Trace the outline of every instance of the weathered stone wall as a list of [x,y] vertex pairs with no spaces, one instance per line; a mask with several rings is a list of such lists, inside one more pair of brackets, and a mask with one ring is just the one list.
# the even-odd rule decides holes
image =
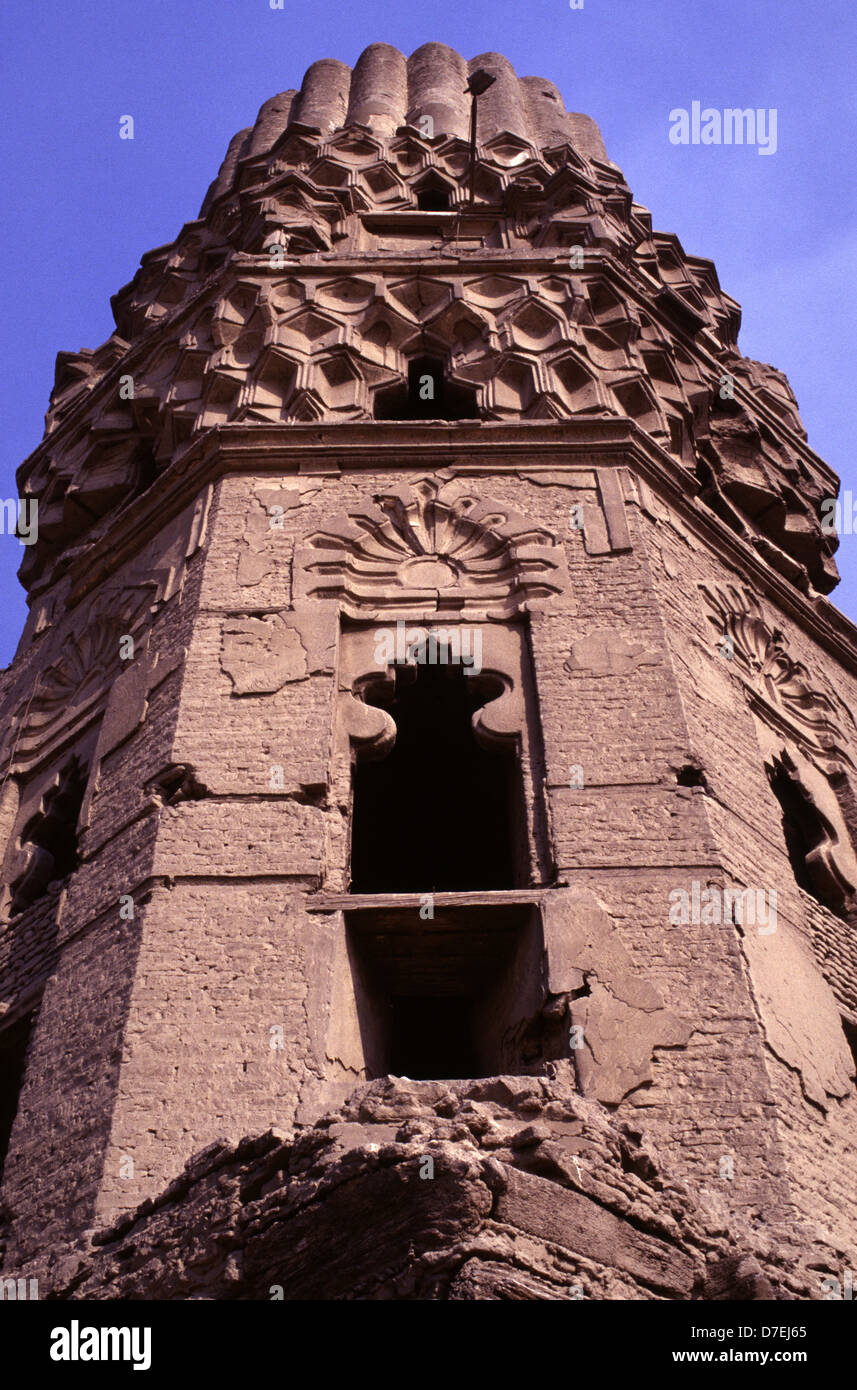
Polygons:
[[297,883],[281,877],[214,883],[209,862],[201,880],[195,880],[188,860],[171,888],[157,887],[146,909],[142,943],[127,1008],[122,1068],[114,1104],[98,1212],[101,1223],[157,1194],[197,1148],[224,1134],[238,1138],[274,1121],[288,1127],[294,1120],[303,1090],[323,1063],[317,1052],[321,991],[313,986],[313,974],[324,964],[312,924],[305,915]]
[[[192,629],[197,599],[200,557],[187,571],[183,591],[174,593],[138,640],[137,671],[119,663],[118,630],[105,671],[101,705],[96,704],[81,737],[94,752],[79,842],[80,866],[63,887],[55,886],[0,930],[0,995],[10,1017],[36,1006],[24,1081],[4,1172],[3,1194],[8,1245],[6,1265],[44,1261],[48,1252],[80,1236],[93,1222],[122,1064],[124,1031],[147,910],[145,906],[162,801],[153,788],[170,765],[181,679],[180,666]],[[80,632],[78,614],[71,614],[52,636],[53,651],[62,651],[70,633]],[[134,700],[127,683],[145,669],[147,698]],[[121,895],[134,899],[133,918],[120,915]],[[35,785],[43,774],[37,765],[30,775]],[[137,577],[132,566],[118,579]],[[23,699],[31,695],[23,681]]]
[[[304,911],[304,899],[345,868],[349,808],[332,794],[338,627],[335,602],[305,593],[306,542],[337,514],[358,515],[404,484],[401,471],[338,473],[330,464],[324,477],[231,476],[220,485],[204,557],[151,630],[145,722],[128,734],[120,718],[113,747],[103,743],[84,844],[91,855],[66,895],[75,937],[44,1001],[27,1080],[35,1087],[61,1055],[63,1074],[87,1074],[101,1045],[100,1089],[54,1140],[58,1155],[100,1128],[101,1138],[74,1171],[78,1205],[59,1213],[70,1179],[58,1159],[56,1238],[152,1199],[195,1150],[225,1135],[231,1143],[265,1126],[310,1122],[358,1079],[338,1055],[332,1011],[344,977],[342,918]],[[635,1031],[646,1016],[624,1002],[616,950],[677,1024],[627,1071],[598,1067],[590,1087],[669,1150],[696,1191],[716,1193],[724,1209],[781,1221],[788,1214],[822,1220],[831,1239],[851,1238],[845,1198],[852,1178],[851,1094],[818,1111],[764,1039],[750,965],[735,924],[670,923],[670,891],[692,881],[753,883],[777,861],[782,921],[806,936],[805,895],[793,887],[753,718],[731,673],[706,674],[717,658],[698,584],[722,574],[700,544],[624,503],[625,534],[589,472],[547,469],[536,451],[523,468],[495,459],[489,495],[557,537],[559,588],[530,615],[529,632],[549,803],[548,860],[558,883],[593,892],[611,920],[615,943],[583,972],[602,991],[585,1014],[590,1034],[606,1026],[598,1010],[624,1008],[623,1026]],[[65,1020],[70,972],[80,971],[112,1012],[91,1008],[92,1038]],[[10,1156],[6,1201],[23,1224],[34,1199]],[[114,902],[144,880],[148,886],[134,921],[117,927]],[[32,1138],[21,1165],[44,1140],[24,1091],[18,1126]],[[104,904],[95,935],[80,934],[91,901]],[[835,935],[835,918],[816,910],[814,939]],[[768,832],[747,827],[746,807],[763,806]],[[702,769],[708,786],[684,785],[687,768]],[[17,1258],[40,1258],[37,1245],[20,1244]],[[572,523],[574,506],[583,507],[585,530]],[[634,496],[633,467],[622,490]]]
[[293,1139],[269,1132],[233,1147],[216,1144],[196,1157],[162,1195],[98,1236],[91,1252],[58,1260],[48,1274],[49,1298],[93,1299],[390,1300],[786,1299],[821,1296],[820,1270],[832,1267],[836,1257],[819,1245],[798,1246],[789,1231],[772,1227],[762,1236],[739,1221],[729,1225],[719,1202],[701,1204],[638,1133],[553,1079],[502,1077],[476,1082],[440,1083],[387,1079],[357,1090],[347,1103]]
[[[831,1272],[857,1232],[849,1205],[857,1177],[857,1090],[841,1017],[857,1022],[856,632],[821,596],[835,584],[834,545],[817,512],[837,481],[810,449],[785,377],[737,351],[738,305],[721,291],[714,267],[653,228],[587,117],[566,112],[553,84],[517,77],[501,54],[470,60],[432,43],[410,57],[374,44],[354,67],[323,59],[235,138],[198,218],[152,254],[114,301],[118,331],[98,349],[61,355],[44,440],[19,472],[22,495],[39,500],[40,534],[21,567],[32,606],[15,666],[0,676],[2,906],[41,874],[48,891],[0,925],[0,1026],[38,1008],[3,1186],[8,1268],[48,1271],[59,1294],[262,1297],[278,1268],[287,1297],[559,1297],[578,1280],[588,1297],[715,1297],[756,1286],[740,1259],[753,1249],[782,1297],[812,1295],[808,1263]],[[502,1022],[537,1078],[371,1085],[333,1119],[309,1129],[372,1071],[364,982],[350,960],[347,927],[353,760],[390,751],[395,723],[366,693],[392,677],[372,651],[373,631],[399,621],[480,627],[492,665],[472,727],[477,744],[515,752],[521,792],[511,902],[544,950],[504,983]],[[841,916],[796,885],[766,764],[783,752],[830,832],[813,850],[817,872],[848,890]],[[696,886],[777,891],[777,928],[672,916],[672,895]],[[88,768],[75,867],[63,873],[37,836],[72,753]],[[422,353],[432,353],[429,379],[474,418],[398,420]],[[484,64],[495,81],[482,94],[470,208],[466,80]],[[92,1257],[90,1228],[134,1211],[136,1252],[115,1232]],[[645,1129],[688,1186],[683,1197],[623,1125]],[[413,1176],[422,1143],[438,1146],[435,1184]],[[69,1245],[87,1261],[69,1283],[56,1276]],[[163,1193],[193,1153],[218,1147]],[[331,1252],[347,1222],[351,1264]],[[360,909],[417,913],[412,900]],[[724,631],[738,644],[732,661],[717,650]],[[428,189],[448,210],[422,208]]]
[[[708,787],[691,792],[704,800],[720,858],[730,882],[777,893],[777,931],[765,937],[766,961],[760,959],[761,938],[751,927],[741,935],[746,974],[753,1002],[753,1024],[763,1042],[765,1066],[771,1082],[766,1106],[776,1121],[781,1158],[791,1199],[802,1216],[819,1221],[830,1237],[853,1249],[857,1234],[851,1197],[857,1177],[857,1087],[842,1028],[827,1032],[818,1005],[807,1014],[800,997],[814,997],[808,977],[813,957],[830,990],[824,1016],[838,1009],[854,1018],[857,950],[849,927],[797,885],[787,854],[779,806],[766,778],[759,733],[734,664],[722,655],[722,635],[709,619],[701,584],[746,582],[739,569],[727,570],[720,559],[671,516],[648,523],[647,548],[686,716],[694,760],[704,771]],[[805,605],[802,625],[769,594],[770,626],[782,629],[789,649],[805,666],[815,687],[835,693],[847,711],[856,707],[857,683],[854,672],[838,662],[810,634],[815,614]],[[755,1175],[761,1189],[768,1183],[769,1169],[740,1134],[726,1142],[727,1126],[722,1123],[723,1149],[741,1155],[736,1165]],[[857,741],[846,712],[840,718],[849,754],[857,763]],[[818,1080],[820,1058],[831,1085],[831,1095]],[[785,989],[770,994],[773,974],[782,977]],[[727,1046],[734,1047],[735,1027],[729,1025]]]
[[[163,811],[152,873],[175,886],[149,909],[133,1007],[133,1058],[114,1126],[114,1169],[124,1153],[142,1154],[133,1184],[110,1176],[111,1199],[126,1205],[155,1191],[193,1150],[223,1132],[237,1141],[249,1123],[283,1123],[297,1111],[302,1071],[314,1049],[318,1073],[337,1073],[335,1062],[324,1055],[329,1020],[324,1006],[302,1013],[286,994],[282,1003],[287,1062],[266,1053],[268,1027],[280,1020],[279,991],[289,986],[303,1000],[319,961],[317,916],[298,929],[299,903],[287,914],[283,900],[319,884],[343,854],[348,811],[327,796],[333,717],[334,604],[303,600],[290,612],[297,552],[334,512],[357,512],[401,484],[401,474],[335,474],[323,481],[235,477],[224,481],[206,564],[199,612],[185,668],[174,760],[190,767],[207,796]],[[670,888],[720,867],[701,791],[679,785],[676,777],[692,754],[646,559],[635,530],[622,552],[593,556],[569,520],[572,504],[593,505],[587,482],[502,473],[500,459],[489,486],[494,497],[558,534],[570,575],[568,587],[531,618],[532,655],[542,724],[557,880],[594,889],[614,919],[635,971],[659,991],[663,1004],[688,1025],[688,1043],[655,1051],[651,1086],[644,1067],[622,1108],[644,1115],[651,1132],[683,1154],[693,1180],[720,1186],[719,1159],[731,1153],[742,1154],[726,1200],[768,1208],[781,1164],[770,1125],[772,1100],[735,927],[672,926],[667,919]],[[227,939],[236,931],[245,940],[227,997],[212,1017],[205,980],[225,967],[220,919],[229,900]],[[134,1094],[147,1075],[159,1077],[159,1126],[145,1124],[148,1091]],[[164,1068],[164,1027],[198,1055]],[[292,494],[275,529],[259,503]],[[306,1117],[325,1104],[326,1087],[308,1085]],[[271,1006],[254,982],[261,967],[268,973]],[[254,584],[245,581],[249,533],[253,538]],[[277,650],[277,621],[298,638]],[[262,1051],[258,1083],[241,1070]],[[573,767],[583,768],[584,787],[568,786]],[[269,785],[273,766],[283,768],[282,786]],[[322,953],[330,976],[329,944]]]
[[664,628],[667,620],[652,581],[642,536],[629,510],[634,551],[624,556],[589,557],[580,548],[571,574],[579,611],[568,629],[556,618],[559,648],[572,651],[572,663],[558,672],[545,702],[548,745],[562,750],[557,763],[580,763],[587,783],[585,790],[555,789],[552,794],[554,832],[570,882],[582,877],[607,906],[638,972],[653,982],[668,1007],[688,1021],[693,1031],[685,1047],[656,1052],[652,1085],[630,1096],[619,1112],[636,1111],[654,1139],[680,1158],[694,1183],[720,1188],[720,1160],[731,1153],[743,1155],[725,1199],[757,1210],[774,1202],[782,1166],[773,1141],[770,1097],[754,1015],[734,926],[674,925],[669,920],[670,891],[695,878],[722,877],[722,862],[706,804],[696,788],[679,785],[679,772],[692,761],[692,746]]

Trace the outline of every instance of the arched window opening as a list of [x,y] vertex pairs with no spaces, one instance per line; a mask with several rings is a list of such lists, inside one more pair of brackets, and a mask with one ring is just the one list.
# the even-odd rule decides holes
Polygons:
[[461,664],[448,665],[449,648],[439,646],[437,663],[398,667],[392,699],[387,686],[366,691],[367,702],[387,708],[398,728],[392,752],[380,762],[359,762],[354,769],[351,886],[354,893],[495,890],[519,886],[526,881],[527,861],[520,770],[516,753],[484,748],[477,741],[471,724],[476,710],[503,691],[499,678],[465,674]]
[[42,799],[41,809],[26,824],[21,835],[21,843],[27,857],[26,867],[12,884],[11,916],[23,911],[44,894],[51,883],[64,879],[78,867],[78,849],[77,826],[86,788],[87,774],[77,758],[72,758]]
[[375,418],[381,420],[450,420],[479,418],[476,388],[445,379],[443,362],[437,358],[422,356],[409,360],[407,381],[375,392]]
[[770,784],[782,810],[782,826],[787,850],[796,883],[822,905],[842,917],[847,915],[847,892],[834,870],[828,851],[837,841],[836,832],[801,782],[794,764],[786,752],[767,767]]

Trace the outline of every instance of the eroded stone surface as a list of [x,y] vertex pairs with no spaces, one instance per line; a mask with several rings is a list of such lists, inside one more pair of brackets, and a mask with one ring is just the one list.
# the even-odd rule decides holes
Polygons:
[[548,904],[546,916],[546,941],[549,964],[548,986],[553,995],[568,994],[571,1025],[581,1032],[575,1060],[581,1091],[607,1104],[617,1104],[630,1092],[652,1079],[651,1064],[655,1047],[684,1046],[693,1032],[693,1024],[665,1009],[662,998],[652,984],[634,972],[633,963],[603,905],[586,889],[560,894]]
[[302,679],[307,673],[307,655],[297,631],[275,616],[266,619],[248,618],[228,623],[224,627],[221,667],[231,677],[236,695],[275,693],[288,682]]
[[811,1277],[789,1239],[776,1248],[739,1224],[724,1230],[717,1207],[697,1203],[634,1129],[610,1119],[599,1106],[576,1095],[556,1079],[497,1077],[476,1082],[416,1083],[389,1077],[357,1090],[344,1106],[290,1140],[271,1132],[233,1148],[217,1145],[197,1156],[165,1193],[111,1230],[99,1232],[87,1254],[65,1260],[51,1271],[52,1298],[155,1298],[434,1300],[513,1299],[789,1298],[809,1294]]

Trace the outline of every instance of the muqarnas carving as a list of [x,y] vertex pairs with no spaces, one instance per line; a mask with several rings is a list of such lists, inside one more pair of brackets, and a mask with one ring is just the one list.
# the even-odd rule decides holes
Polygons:
[[[422,358],[439,371],[436,418],[496,420],[627,419],[681,464],[702,500],[797,587],[827,592],[836,583],[835,538],[823,534],[817,511],[836,481],[808,447],[794,398],[782,372],[742,356],[736,347],[740,307],[723,291],[711,261],[687,254],[676,236],[655,230],[587,116],[567,112],[554,84],[517,76],[496,53],[483,57],[502,77],[481,100],[475,163],[471,167],[464,107],[467,62],[443,45],[426,45],[408,58],[383,44],[385,71],[372,98],[351,101],[352,72],[337,64],[336,98],[319,103],[308,92],[282,93],[261,109],[256,125],[238,133],[198,215],[171,243],[147,255],[133,280],[113,300],[117,329],[100,348],[59,355],[45,440],[20,472],[21,495],[40,500],[40,540],[26,554],[21,576],[27,586],[43,587],[64,548],[98,532],[103,518],[127,505],[204,432],[226,423],[359,422],[413,413],[411,383]],[[456,95],[439,104],[434,76],[422,87],[436,63],[438,74],[456,72]],[[448,253],[429,271],[407,263],[417,253]],[[319,254],[360,258],[360,269],[318,261]],[[733,381],[728,401],[719,389],[724,373]],[[434,136],[420,127],[425,116],[438,123]],[[504,260],[491,268],[485,258],[501,249]]]
[[[697,475],[702,484],[702,498],[737,532],[746,538],[778,571],[802,589],[811,585],[819,592],[828,593],[839,580],[834,558],[839,538],[823,531],[819,508],[834,486],[800,459],[800,451],[763,423],[746,402],[724,401],[713,392],[706,437],[700,435]],[[790,430],[805,438],[795,400],[784,375],[768,365],[740,358],[729,362],[729,369],[757,398],[773,408]]]

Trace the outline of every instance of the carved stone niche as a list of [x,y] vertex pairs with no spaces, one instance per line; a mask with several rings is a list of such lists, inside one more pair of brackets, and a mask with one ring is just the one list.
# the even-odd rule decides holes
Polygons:
[[837,778],[855,769],[849,750],[857,738],[857,725],[851,711],[838,695],[790,654],[788,638],[767,617],[757,597],[741,585],[707,583],[700,586],[710,622],[717,631],[718,657],[729,657],[728,669],[743,683],[748,703],[761,726],[776,731],[782,740],[794,745],[812,764],[829,777]]
[[[332,844],[327,887],[343,888],[347,882],[354,790],[367,781],[359,767],[391,758],[398,734],[392,710],[423,701],[439,667],[449,672],[450,683],[434,693],[453,715],[472,775],[474,771],[473,745],[514,763],[515,805],[510,851],[515,885],[546,881],[549,875],[540,737],[528,642],[528,614],[560,596],[568,586],[562,547],[553,535],[502,503],[475,497],[466,481],[441,474],[381,493],[348,515],[333,519],[295,552],[296,605],[309,614],[336,602],[341,622],[332,780],[335,798],[345,817],[339,854]],[[417,761],[432,738],[441,750],[449,743],[448,728],[439,728],[416,745]],[[483,832],[498,798],[483,794],[496,766],[482,778]],[[457,806],[468,790],[450,769],[450,797]],[[470,729],[461,729],[465,706]],[[404,694],[409,683],[414,688],[410,703]]]

